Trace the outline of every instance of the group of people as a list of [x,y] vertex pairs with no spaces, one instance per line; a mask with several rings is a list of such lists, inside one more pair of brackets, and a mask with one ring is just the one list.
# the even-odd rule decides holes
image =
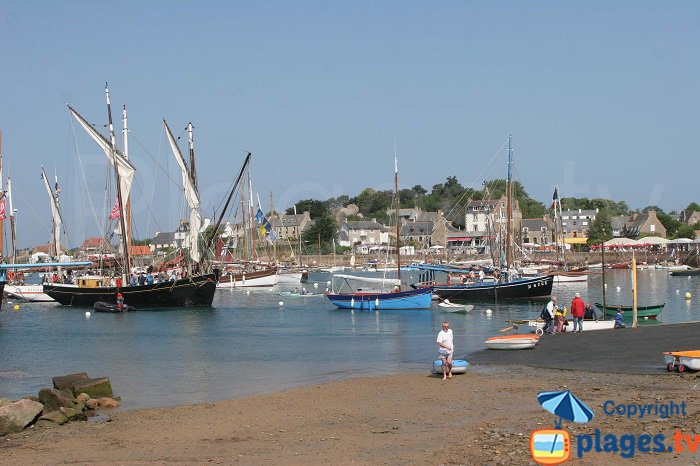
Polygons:
[[45,273],[42,277],[42,284],[73,284],[74,283],[72,272],[69,270],[60,275],[56,272],[50,273]]
[[[550,300],[542,311],[541,318],[546,322],[543,331],[546,334],[564,333],[567,322],[567,310],[566,306],[560,307],[558,303],[557,297],[553,295]],[[591,320],[598,321],[598,316],[594,306],[590,303],[585,303],[581,297],[580,293],[576,293],[571,303],[570,307],[573,324],[572,332],[579,332],[583,331],[583,324],[584,320]],[[623,310],[618,310],[615,319],[614,328],[625,328]]]

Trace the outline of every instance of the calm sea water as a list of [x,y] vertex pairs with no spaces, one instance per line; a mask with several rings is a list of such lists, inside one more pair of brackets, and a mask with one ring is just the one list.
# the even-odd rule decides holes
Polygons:
[[[22,304],[18,312],[6,303],[0,313],[0,397],[16,398],[37,393],[40,388],[51,385],[51,377],[85,370],[91,376],[109,376],[116,395],[121,396],[124,409],[204,402],[264,393],[341,378],[411,371],[429,371],[436,352],[435,338],[443,319],[449,320],[454,332],[457,357],[467,358],[469,353],[482,349],[484,340],[506,326],[505,320],[538,317],[543,302],[519,303],[477,303],[470,314],[447,314],[438,310],[408,311],[351,312],[338,310],[323,297],[302,297],[280,296],[280,292],[291,288],[274,287],[268,290],[218,290],[211,309],[182,309],[85,316],[86,309],[63,307],[52,304]],[[638,273],[639,304],[667,302],[659,321],[665,323],[700,320],[700,277],[670,277],[666,271],[650,269]],[[629,271],[606,271],[607,303],[631,304],[631,279]],[[555,285],[554,292],[567,306],[577,291],[588,301],[600,300],[601,275],[592,275],[587,284]],[[319,284],[317,291],[326,288],[327,274],[312,274],[311,279]],[[683,296],[689,291],[694,298],[688,302]],[[314,289],[312,283],[303,286]]]

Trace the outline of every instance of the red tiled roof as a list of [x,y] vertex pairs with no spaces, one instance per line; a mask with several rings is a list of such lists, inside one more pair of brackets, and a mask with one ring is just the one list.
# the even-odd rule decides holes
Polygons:
[[147,256],[152,254],[152,253],[149,247],[144,245],[131,245],[129,249],[130,249],[130,254],[133,256]]

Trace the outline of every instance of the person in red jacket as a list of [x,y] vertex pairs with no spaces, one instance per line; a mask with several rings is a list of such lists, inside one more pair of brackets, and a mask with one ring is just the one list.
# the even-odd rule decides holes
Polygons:
[[572,301],[571,306],[571,312],[573,319],[573,332],[581,332],[583,319],[585,312],[585,304],[579,293],[576,293]]

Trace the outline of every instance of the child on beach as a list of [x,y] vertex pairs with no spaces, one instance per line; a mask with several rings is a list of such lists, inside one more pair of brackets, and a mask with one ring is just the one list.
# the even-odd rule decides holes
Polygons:
[[614,327],[615,329],[620,328],[624,328],[627,326],[624,322],[624,315],[623,317],[624,310],[620,309],[618,309],[618,311],[615,316],[615,320]]

